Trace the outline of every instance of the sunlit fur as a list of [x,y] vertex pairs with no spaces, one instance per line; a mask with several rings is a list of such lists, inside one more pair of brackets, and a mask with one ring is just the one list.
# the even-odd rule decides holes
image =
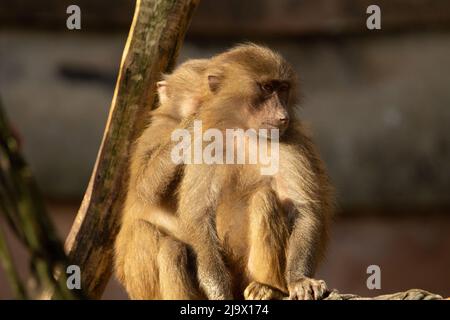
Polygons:
[[[232,298],[268,299],[288,296],[292,299],[307,299],[320,298],[326,289],[324,282],[312,278],[324,251],[333,209],[332,190],[322,163],[309,136],[297,118],[297,78],[291,66],[279,55],[267,48],[251,44],[244,44],[211,58],[200,75],[198,83],[193,81],[191,89],[198,104],[194,117],[189,117],[177,126],[192,129],[192,118],[203,121],[203,129],[214,128],[224,130],[229,128],[256,129],[265,128],[268,122],[283,127],[280,143],[280,171],[272,176],[261,176],[258,165],[220,165],[192,164],[177,169],[170,161],[170,126],[165,127],[162,120],[156,132],[149,127],[139,140],[131,162],[131,177],[122,228],[116,246],[116,271],[131,298],[164,298],[187,299],[197,298],[226,299]],[[268,98],[261,90],[261,85],[270,81],[285,82],[291,87],[287,95],[276,92]],[[159,203],[161,208],[159,218],[152,220],[148,203]],[[286,113],[290,120],[286,125],[279,121]],[[169,80],[166,89],[170,92]]]
[[115,267],[116,275],[132,299],[171,299],[196,298],[190,276],[186,269],[188,265],[187,250],[186,246],[161,232],[164,227],[175,225],[173,219],[177,206],[175,194],[176,184],[180,177],[179,167],[174,165],[160,147],[170,141],[171,132],[187,117],[196,112],[200,104],[200,87],[192,85],[200,82],[208,60],[190,60],[177,68],[172,74],[164,76],[162,81],[158,83],[159,107],[151,112],[149,125],[135,144],[130,159],[130,176],[127,195],[123,210],[122,225],[115,244]]

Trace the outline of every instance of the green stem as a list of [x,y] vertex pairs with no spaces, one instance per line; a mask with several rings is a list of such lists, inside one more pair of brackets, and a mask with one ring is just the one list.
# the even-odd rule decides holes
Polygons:
[[79,297],[79,292],[69,290],[66,286],[66,273],[61,271],[57,280],[55,276],[57,268],[65,271],[65,267],[68,263],[62,244],[59,239],[47,212],[39,190],[30,170],[19,150],[19,145],[9,126],[0,104],[0,198],[2,202],[0,210],[19,239],[29,251],[31,258],[32,274],[40,290],[51,291],[60,299],[73,299]]
[[12,290],[14,294],[17,299],[27,299],[26,292],[14,265],[13,259],[10,251],[6,242],[6,238],[3,232],[2,228],[0,228],[0,261],[4,269]]

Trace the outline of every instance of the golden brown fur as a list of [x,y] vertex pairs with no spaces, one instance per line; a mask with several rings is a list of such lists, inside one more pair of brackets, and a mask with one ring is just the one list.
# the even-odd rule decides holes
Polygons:
[[[115,265],[116,275],[132,299],[187,299],[196,297],[192,290],[193,286],[188,271],[188,254],[186,246],[161,231],[166,226],[175,224],[170,220],[176,210],[175,188],[180,174],[179,169],[162,150],[161,146],[169,142],[172,131],[178,126],[183,119],[196,112],[200,103],[198,89],[191,84],[200,82],[207,60],[191,60],[181,65],[170,75],[165,75],[163,81],[157,82],[160,106],[150,114],[150,124],[136,142],[130,161],[130,180],[126,200],[124,205],[121,229],[116,239],[115,252]],[[162,228],[155,228],[156,224]]]
[[[125,205],[123,225],[116,246],[116,268],[119,278],[132,298],[193,298],[226,299],[234,298],[259,299],[280,298],[288,294],[291,299],[307,299],[320,298],[326,289],[324,282],[313,278],[316,267],[324,251],[332,213],[332,194],[327,175],[312,142],[296,117],[294,108],[297,104],[295,73],[282,57],[267,48],[249,44],[236,47],[208,61],[195,88],[199,88],[198,104],[200,108],[195,118],[203,121],[203,129],[216,128],[223,131],[228,128],[257,129],[279,128],[282,133],[279,146],[280,156],[279,170],[275,175],[265,176],[260,173],[261,164],[227,165],[185,164],[182,177],[179,169],[170,159],[170,151],[173,146],[169,141],[173,126],[159,126],[157,136],[165,138],[154,148],[147,147],[152,144],[152,124],[137,143],[137,151],[133,156],[138,162],[132,161],[129,196]],[[148,203],[159,205],[157,220],[151,220]],[[192,131],[192,116],[177,127],[186,127]],[[157,170],[149,172],[149,163]],[[172,197],[176,189],[178,200]],[[170,171],[177,172],[172,176],[166,174]],[[157,228],[165,230],[166,234],[161,233]]]

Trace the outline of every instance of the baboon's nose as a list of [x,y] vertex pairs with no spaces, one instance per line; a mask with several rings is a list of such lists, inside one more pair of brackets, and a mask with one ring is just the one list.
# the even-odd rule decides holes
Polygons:
[[289,117],[285,116],[281,117],[280,116],[279,121],[280,125],[284,127],[288,125],[289,121]]

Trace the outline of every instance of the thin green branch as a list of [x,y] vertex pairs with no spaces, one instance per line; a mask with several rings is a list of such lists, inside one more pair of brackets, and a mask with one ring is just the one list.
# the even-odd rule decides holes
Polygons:
[[17,299],[27,299],[27,295],[23,285],[17,272],[15,267],[11,253],[6,242],[6,238],[3,231],[0,226],[0,262],[5,270],[6,276],[10,284],[10,286],[14,294]]
[[[59,299],[72,299],[80,297],[81,292],[69,290],[66,285],[66,279],[65,268],[68,264],[63,247],[51,222],[38,188],[29,168],[20,152],[18,143],[9,126],[5,115],[0,104],[0,197],[1,201],[0,212],[8,223],[13,231],[21,242],[30,253],[30,267],[33,279],[37,286],[39,291],[52,291],[55,297]],[[2,242],[2,256],[3,265],[10,271],[13,266],[12,261],[7,249],[6,242],[3,237]],[[54,276],[59,271],[59,278]]]

